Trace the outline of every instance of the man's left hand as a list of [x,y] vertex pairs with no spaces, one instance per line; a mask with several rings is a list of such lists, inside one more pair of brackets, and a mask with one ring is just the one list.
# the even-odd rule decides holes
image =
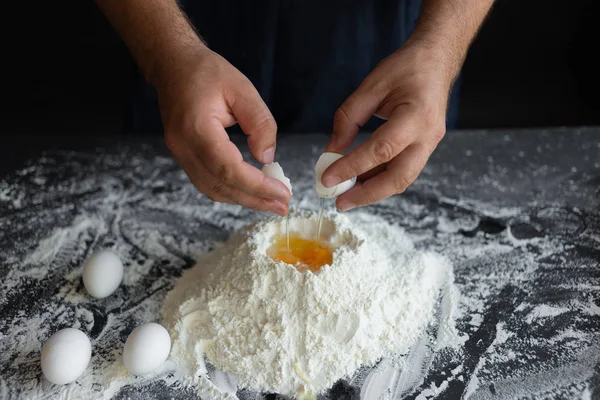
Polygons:
[[354,177],[358,177],[356,187],[337,198],[337,208],[341,211],[372,204],[404,191],[417,177],[446,131],[446,112],[449,94],[454,76],[444,67],[443,56],[421,42],[410,42],[380,63],[365,79],[356,91],[343,103],[334,116],[333,135],[325,151],[342,153],[350,147],[360,129],[374,115],[387,121],[371,135],[367,141],[330,166],[323,175],[322,182],[327,188]]

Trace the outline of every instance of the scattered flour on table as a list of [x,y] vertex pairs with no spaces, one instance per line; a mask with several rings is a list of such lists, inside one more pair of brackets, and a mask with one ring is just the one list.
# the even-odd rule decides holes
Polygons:
[[[215,242],[223,242],[231,233],[257,218],[256,214],[232,205],[212,203],[199,194],[170,157],[142,154],[125,147],[96,154],[58,153],[35,160],[35,164],[0,182],[0,306],[4,314],[0,322],[0,399],[96,398],[170,398],[179,393],[197,391],[201,398],[255,400],[267,397],[250,391],[235,391],[239,379],[206,363],[207,374],[190,378],[190,369],[179,366],[190,362],[174,355],[159,371],[146,377],[134,377],[126,373],[121,360],[122,346],[134,326],[151,321],[161,322],[163,301],[184,268],[191,267],[198,256],[211,250]],[[498,176],[511,183],[512,177],[496,169],[474,182],[468,173],[460,179],[465,183],[452,190],[454,183],[432,169],[428,175],[427,170],[405,195],[392,197],[369,210],[373,217],[348,214],[352,221],[379,219],[402,225],[416,248],[437,252],[451,259],[461,295],[458,309],[446,314],[437,312],[432,323],[407,352],[384,358],[373,368],[361,368],[322,398],[329,399],[347,391],[365,400],[399,398],[407,395],[421,398],[451,397],[458,392],[467,399],[561,398],[594,398],[594,369],[600,361],[600,290],[598,253],[600,217],[596,208],[577,209],[545,195],[537,201],[514,208],[515,202],[479,197]],[[55,331],[67,327],[77,327],[91,337],[94,352],[89,367],[75,383],[64,386],[51,385],[42,378],[39,360],[42,345]],[[114,295],[102,300],[90,298],[81,283],[81,265],[91,251],[106,247],[118,252],[125,264],[125,281]],[[323,149],[313,147],[313,159],[299,160],[292,169],[297,207],[314,210],[317,204],[311,164]],[[556,170],[541,166],[535,173],[539,182],[546,182]],[[449,320],[455,321],[461,337],[448,336],[442,324]],[[492,219],[507,229],[487,232],[483,223]],[[450,290],[442,295],[441,308],[455,299]],[[459,349],[437,349],[448,338]],[[586,186],[567,187],[569,193],[581,195]],[[368,239],[383,233],[371,234],[367,224]]]
[[[438,254],[416,250],[404,231],[373,216],[361,215],[352,221],[342,214],[329,214],[323,225],[322,237],[336,248],[332,265],[323,267],[318,273],[300,272],[291,265],[273,261],[265,253],[273,238],[285,232],[285,223],[280,219],[260,221],[235,234],[227,243],[199,260],[196,266],[184,274],[166,298],[162,313],[173,340],[171,361],[187,367],[191,376],[208,374],[205,358],[216,367],[235,376],[239,386],[257,391],[293,394],[304,388],[318,393],[330,387],[341,378],[349,377],[362,365],[372,365],[383,357],[407,351],[422,334],[432,319],[441,291],[450,289],[453,284],[452,265]],[[290,218],[290,229],[309,238],[315,235],[317,220],[315,213]],[[449,306],[455,309],[458,299],[454,290]],[[454,331],[453,320],[447,320],[445,329]]]
[[556,316],[565,313],[571,310],[568,308],[562,308],[554,307],[544,304],[542,304],[535,307],[526,318],[526,322],[531,323],[535,320],[541,318],[555,317]]

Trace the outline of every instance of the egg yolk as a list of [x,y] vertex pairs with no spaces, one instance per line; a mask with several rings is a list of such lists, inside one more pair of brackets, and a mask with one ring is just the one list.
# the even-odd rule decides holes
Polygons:
[[293,265],[301,272],[308,270],[312,272],[317,272],[325,265],[331,265],[333,260],[333,250],[327,244],[310,239],[303,238],[297,234],[290,234],[289,245],[289,251],[288,249],[286,236],[284,235],[275,239],[273,243],[267,251],[267,255],[277,262],[283,262]]

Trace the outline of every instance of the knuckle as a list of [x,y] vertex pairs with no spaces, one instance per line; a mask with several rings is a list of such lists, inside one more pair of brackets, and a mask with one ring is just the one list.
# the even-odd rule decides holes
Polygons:
[[265,115],[259,118],[258,118],[255,124],[255,128],[258,132],[265,133],[275,133],[277,130],[277,125],[275,119],[270,115]]
[[361,166],[359,161],[357,159],[353,158],[349,158],[345,164],[345,168],[343,169],[345,173],[344,176],[346,176],[350,178],[357,176],[361,170]]
[[200,123],[200,117],[196,114],[186,114],[181,120],[180,128],[181,127],[182,134],[187,136],[195,133],[199,129]]
[[205,125],[204,120],[204,118],[200,116],[195,116],[189,123],[184,132],[188,138],[198,138],[196,137],[201,136],[204,134],[204,130],[203,126]]
[[333,137],[338,137],[342,140],[344,136],[346,136],[349,131],[353,130],[361,124],[353,121],[349,116],[349,112],[348,107],[350,107],[346,102],[337,109],[334,115],[333,120]]
[[200,113],[190,113],[184,117],[181,124],[182,129],[182,133],[186,138],[191,139],[196,139],[200,134],[200,136],[204,134],[207,119],[205,115]]
[[264,211],[269,210],[269,204],[266,200],[262,199],[259,199],[254,202],[253,203],[250,208],[251,208],[257,211]]
[[273,190],[266,175],[264,175],[260,181],[255,181],[249,182],[248,189],[250,193],[250,194],[263,195],[267,193],[268,192],[272,192]]
[[[431,128],[435,128],[440,129],[440,125],[445,125],[444,116],[445,113],[441,111],[439,107],[434,104],[433,101],[428,101],[424,100],[421,104],[420,108],[421,112],[419,114],[421,119]],[[440,121],[444,121],[441,124]]]
[[390,92],[391,90],[391,86],[390,82],[386,79],[377,79],[379,80],[375,80],[372,84],[372,88],[371,90],[375,93],[382,94],[386,94]]
[[431,101],[424,101],[422,107],[423,117],[424,117],[426,121],[430,122],[437,121],[439,114],[438,108],[434,106]]
[[367,205],[373,204],[377,202],[378,201],[371,191],[365,191],[365,193],[363,199],[364,204]]
[[253,197],[248,197],[244,199],[243,200],[240,204],[245,207],[256,211],[264,211],[268,208],[266,200],[264,199]]
[[212,194],[214,197],[219,198],[225,198],[229,197],[229,193],[230,194],[225,185],[218,183],[213,183],[211,186]]
[[413,183],[415,179],[412,174],[410,175],[402,175],[397,177],[393,182],[393,194],[398,194],[402,193]]
[[176,152],[177,146],[177,138],[175,134],[174,134],[172,130],[168,130],[170,131],[166,131],[164,137],[167,148],[172,152]]
[[440,142],[444,137],[446,133],[446,127],[444,123],[441,127],[435,128],[433,130],[433,139],[436,144]]
[[385,58],[384,58],[377,62],[374,69],[372,70],[379,70],[386,67],[390,62],[390,59],[394,56],[389,56]]
[[344,103],[343,105],[339,107],[336,111],[334,115],[334,123],[338,123],[345,124],[349,122],[348,114],[345,108],[346,106]]
[[395,150],[397,146],[388,139],[382,139],[375,141],[373,152],[377,163],[380,164],[390,161],[395,155]]
[[223,164],[218,168],[217,175],[220,181],[224,182],[226,184],[230,185],[234,183],[235,177],[235,166],[231,164]]

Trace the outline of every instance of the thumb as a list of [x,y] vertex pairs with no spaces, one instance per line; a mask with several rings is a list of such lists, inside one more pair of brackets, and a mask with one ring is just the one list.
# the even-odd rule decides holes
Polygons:
[[260,96],[256,89],[249,80],[245,79],[241,84],[237,85],[237,89],[230,104],[232,111],[242,130],[248,137],[248,143],[251,154],[257,161],[264,164],[268,164],[274,161],[276,142],[277,125],[270,111]]

